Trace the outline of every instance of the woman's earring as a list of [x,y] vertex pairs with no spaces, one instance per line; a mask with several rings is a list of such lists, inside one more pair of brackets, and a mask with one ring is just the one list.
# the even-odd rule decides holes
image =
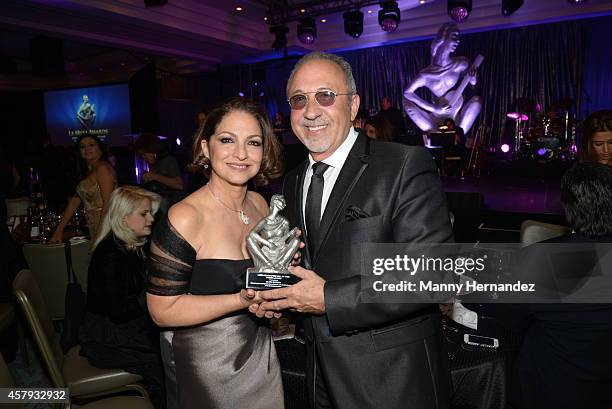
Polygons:
[[203,163],[204,161],[203,165],[204,169],[208,169],[209,167],[209,158],[206,156],[204,156]]

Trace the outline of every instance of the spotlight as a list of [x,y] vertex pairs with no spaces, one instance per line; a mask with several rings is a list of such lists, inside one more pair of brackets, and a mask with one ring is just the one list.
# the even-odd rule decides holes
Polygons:
[[358,10],[350,11],[343,13],[344,25],[344,32],[354,38],[358,38],[363,32],[363,22],[364,16],[362,12]]
[[270,28],[269,32],[275,35],[275,39],[271,47],[276,51],[278,51],[282,49],[286,46],[287,42],[286,34],[289,32],[289,28],[285,25],[277,25]]
[[571,4],[580,4],[586,2],[586,0],[569,0],[567,1]]
[[146,7],[162,6],[166,4],[167,2],[167,0],[144,0],[145,6]]
[[510,146],[507,144],[502,144],[501,147],[501,151],[504,153],[508,153],[510,150]]
[[468,18],[469,15],[472,10],[472,0],[448,0],[447,5],[447,10],[452,19],[457,22],[461,22]]
[[520,8],[523,4],[523,0],[502,0],[502,13],[504,16],[508,16],[512,14]]
[[300,19],[297,28],[298,37],[301,43],[309,45],[314,43],[317,35],[316,26],[314,18],[304,18]]
[[400,20],[400,10],[396,1],[386,1],[380,3],[382,9],[378,12],[378,20],[379,24],[384,31],[391,32],[395,31],[398,27]]

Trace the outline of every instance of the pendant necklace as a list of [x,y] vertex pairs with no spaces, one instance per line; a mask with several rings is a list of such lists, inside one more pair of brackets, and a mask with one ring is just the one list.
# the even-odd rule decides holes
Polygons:
[[[236,210],[228,206],[217,196],[215,194],[212,189],[212,188],[209,182],[207,185],[212,195],[221,205],[227,209],[237,213],[239,214],[239,218],[243,224],[248,225],[250,224],[250,219],[243,209]],[[244,200],[243,201],[243,205],[246,200],[246,195]]]

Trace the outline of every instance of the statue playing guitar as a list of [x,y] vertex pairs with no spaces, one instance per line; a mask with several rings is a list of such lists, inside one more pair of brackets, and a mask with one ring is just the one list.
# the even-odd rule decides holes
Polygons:
[[[459,44],[459,29],[455,23],[446,23],[439,30],[431,45],[432,63],[422,70],[404,92],[404,107],[407,114],[423,132],[436,131],[446,118],[452,118],[467,135],[482,107],[480,96],[474,96],[464,104],[462,94],[468,83],[475,85],[477,80],[476,70],[485,58],[480,54],[470,66],[468,58],[462,57],[450,57]],[[422,87],[426,87],[437,97],[437,101],[433,103],[427,101],[418,96],[415,91]],[[462,73],[465,73],[458,87],[453,89],[460,79]]]

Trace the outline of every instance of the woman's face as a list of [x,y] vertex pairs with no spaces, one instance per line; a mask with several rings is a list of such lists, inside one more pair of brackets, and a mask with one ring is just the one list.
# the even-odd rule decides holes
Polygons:
[[612,131],[606,131],[602,132],[596,132],[593,136],[591,140],[591,146],[595,155],[597,162],[608,165],[612,165]]
[[367,135],[370,139],[377,139],[376,130],[372,125],[368,124],[366,124],[365,127],[365,131]]
[[139,206],[131,213],[124,217],[124,224],[131,230],[132,230],[137,237],[144,237],[151,234],[151,226],[154,220],[151,201],[148,199],[143,199]]
[[79,148],[81,156],[88,163],[97,161],[101,158],[102,154],[100,147],[96,141],[92,138],[88,137],[83,137],[79,143]]
[[211,178],[217,176],[233,185],[244,185],[259,172],[263,156],[263,138],[262,131],[257,120],[252,114],[242,111],[232,111],[223,117],[209,141],[203,140],[201,143],[202,151],[210,160],[212,174]]

